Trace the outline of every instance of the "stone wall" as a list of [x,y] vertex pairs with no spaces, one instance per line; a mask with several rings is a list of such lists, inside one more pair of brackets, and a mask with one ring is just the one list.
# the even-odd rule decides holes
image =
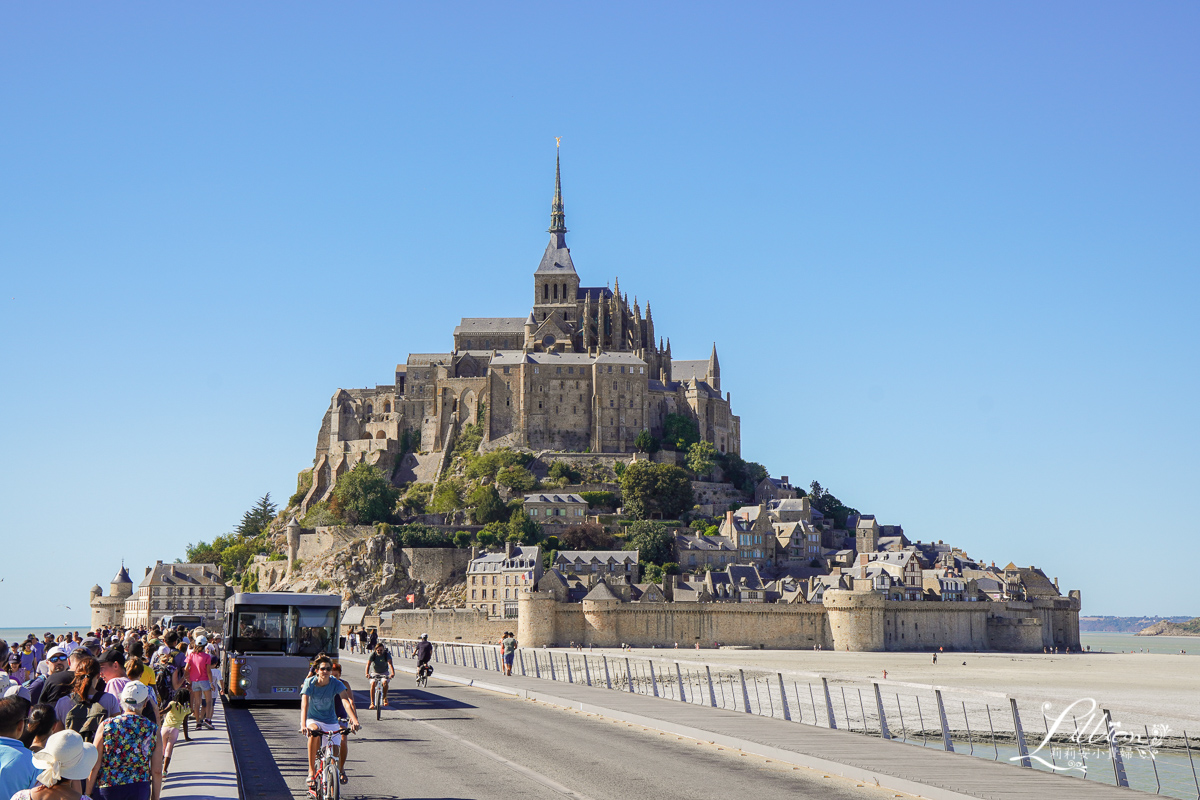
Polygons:
[[471,559],[470,549],[448,548],[401,548],[401,564],[407,572],[410,579],[427,584],[446,584],[465,581],[466,571]]
[[486,643],[493,644],[499,642],[504,632],[517,628],[517,621],[509,619],[490,619],[485,611],[473,609],[450,609],[428,610],[417,609],[393,612],[382,620],[380,635],[388,637],[406,639],[415,639],[422,633],[426,633],[432,641],[460,641],[466,643]]
[[988,611],[991,602],[943,602],[933,601],[911,602],[887,601],[884,608],[884,649],[892,651],[935,650],[939,648],[969,651],[989,649]]
[[301,529],[300,539],[297,557],[303,561],[308,562],[324,557],[335,550],[355,540],[374,533],[374,526],[323,526],[312,529]]
[[[710,646],[715,642],[729,645],[785,649],[807,649],[817,646],[850,651],[979,650],[1030,651],[1042,649],[1044,636],[1054,636],[1057,646],[1078,649],[1078,597],[1045,599],[1033,603],[890,601],[871,591],[827,590],[824,604],[626,603],[614,600],[559,604],[550,593],[526,592],[519,599],[518,639],[525,646],[582,644],[596,646],[617,646],[623,643],[639,646]],[[1058,626],[1051,634],[1045,634],[1046,626]]]

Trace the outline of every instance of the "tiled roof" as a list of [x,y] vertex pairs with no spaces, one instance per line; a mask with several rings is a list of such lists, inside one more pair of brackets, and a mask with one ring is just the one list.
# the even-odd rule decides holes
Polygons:
[[525,318],[462,318],[460,323],[454,330],[454,334],[485,334],[490,333],[523,334],[524,330]]
[[586,502],[579,494],[552,494],[539,493],[525,495],[524,499],[526,503],[534,502],[549,503],[567,503],[586,504]]
[[605,563],[611,560],[620,563],[638,563],[638,550],[576,551],[570,551],[560,550],[555,563],[581,561],[588,563]]

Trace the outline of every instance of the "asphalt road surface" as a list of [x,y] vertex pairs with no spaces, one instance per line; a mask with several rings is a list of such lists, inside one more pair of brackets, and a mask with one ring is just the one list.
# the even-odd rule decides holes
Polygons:
[[[366,678],[349,677],[364,728],[352,737],[342,798],[533,798],[549,800],[627,800],[638,797],[726,798],[743,795],[758,800],[817,798],[825,800],[903,797],[895,792],[721,748],[569,710],[431,679],[427,689],[417,689],[410,674],[398,673],[381,721],[368,709]],[[227,719],[249,800],[305,799],[305,753],[298,708],[294,705],[227,709]],[[361,666],[352,662],[346,667],[356,675]]]

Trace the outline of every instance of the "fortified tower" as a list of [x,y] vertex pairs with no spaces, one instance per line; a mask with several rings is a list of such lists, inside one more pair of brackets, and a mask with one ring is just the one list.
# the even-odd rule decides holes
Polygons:
[[839,590],[829,589],[824,592],[823,602],[828,618],[834,649],[840,651],[881,651],[885,650],[884,629],[884,611],[886,599],[883,595],[871,590]]

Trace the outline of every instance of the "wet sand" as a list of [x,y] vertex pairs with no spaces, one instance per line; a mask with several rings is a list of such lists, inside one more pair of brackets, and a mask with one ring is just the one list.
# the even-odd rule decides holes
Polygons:
[[[999,707],[1005,701],[991,693],[1004,693],[1017,699],[1026,728],[1034,721],[1041,730],[1041,705],[1051,703],[1046,713],[1052,718],[1070,703],[1085,698],[1094,698],[1101,708],[1108,708],[1123,729],[1141,731],[1143,725],[1168,724],[1174,737],[1183,730],[1200,740],[1200,661],[1190,656],[1155,654],[1091,654],[1065,655],[994,653],[941,653],[935,666],[931,653],[875,653],[822,651],[637,649],[625,654],[680,662],[686,670],[688,662],[707,664],[720,672],[738,668],[785,673],[785,679],[814,680],[813,673],[829,678],[831,685],[868,688],[873,680],[883,683],[882,671],[887,670],[887,683],[891,691],[927,694],[924,690],[902,684],[935,685],[952,689],[955,697]],[[590,652],[621,656],[619,649],[596,650]]]

